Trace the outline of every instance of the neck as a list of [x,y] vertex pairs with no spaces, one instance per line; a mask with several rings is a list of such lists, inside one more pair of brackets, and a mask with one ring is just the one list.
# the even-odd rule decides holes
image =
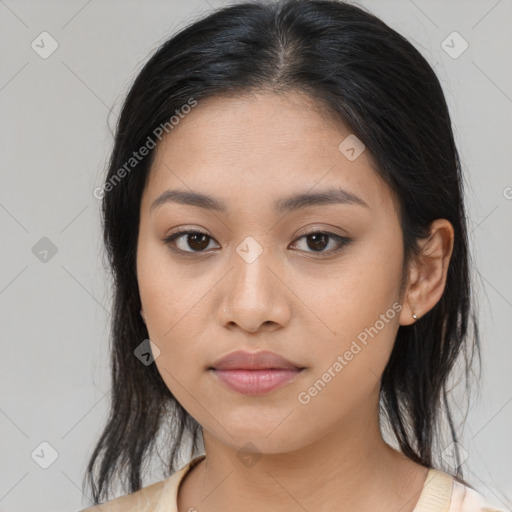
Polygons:
[[385,443],[381,436],[377,414],[366,417],[346,422],[342,426],[327,433],[321,438],[296,450],[278,453],[249,453],[240,457],[240,450],[221,442],[207,432],[203,432],[206,457],[191,473],[181,487],[178,506],[180,512],[195,509],[205,512],[221,511],[226,512],[243,510],[247,512],[266,510],[278,511],[303,510],[336,510],[340,512],[353,512],[367,510],[399,510],[403,512],[413,512],[427,474],[428,469],[414,463]]

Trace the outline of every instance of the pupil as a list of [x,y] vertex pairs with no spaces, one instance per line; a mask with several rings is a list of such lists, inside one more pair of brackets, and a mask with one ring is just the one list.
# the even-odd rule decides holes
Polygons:
[[[199,233],[194,233],[189,235],[189,246],[195,250],[201,250],[205,249],[208,245],[208,235],[203,234]],[[202,236],[203,240],[203,244],[199,242],[199,247],[197,246],[192,245],[197,242],[197,238],[201,238]],[[190,239],[192,239],[192,243],[190,243]],[[204,243],[205,241],[206,239],[206,243]]]
[[[324,249],[327,245],[326,240],[329,236],[324,233],[319,233],[321,234],[317,234],[309,235],[309,240],[313,239],[313,247],[308,241],[308,247],[315,250],[320,250]],[[319,239],[323,240],[320,243],[320,248],[318,245],[318,239]]]

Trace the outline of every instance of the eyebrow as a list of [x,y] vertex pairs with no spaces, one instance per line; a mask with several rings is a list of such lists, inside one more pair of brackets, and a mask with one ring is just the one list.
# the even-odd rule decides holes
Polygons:
[[[290,196],[279,199],[274,203],[274,210],[278,213],[285,213],[313,206],[318,206],[332,204],[336,204],[357,205],[369,208],[368,204],[362,199],[356,195],[341,188],[332,188],[314,193],[308,192]],[[227,213],[228,209],[227,204],[220,199],[196,192],[169,189],[165,191],[151,204],[150,211],[166,203],[175,203],[193,206],[222,213]]]

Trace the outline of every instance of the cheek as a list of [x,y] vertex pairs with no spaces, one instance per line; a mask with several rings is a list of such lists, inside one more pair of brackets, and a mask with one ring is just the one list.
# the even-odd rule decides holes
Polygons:
[[183,316],[197,303],[201,279],[190,280],[182,267],[170,258],[169,251],[162,242],[150,240],[139,243],[137,258],[137,272],[140,297],[148,319],[148,325],[161,337]]
[[395,303],[395,307],[384,309],[381,315],[373,315],[367,310],[356,319],[344,314],[337,322],[338,334],[335,342],[321,343],[315,347],[315,360],[317,364],[303,384],[297,396],[298,409],[305,424],[315,424],[314,418],[322,418],[326,424],[332,424],[354,414],[356,410],[372,410],[371,403],[378,399],[381,377],[392,350],[396,334],[400,304]]
[[141,248],[138,257],[138,272],[139,292],[146,315],[146,325],[150,339],[158,348],[160,353],[154,362],[167,386],[180,403],[187,404],[191,399],[185,390],[192,390],[198,377],[207,363],[205,356],[206,352],[204,345],[209,341],[205,335],[208,329],[206,323],[211,318],[204,309],[206,303],[204,299],[213,284],[203,276],[192,279],[188,273],[173,263],[165,251],[149,245]]
[[315,353],[325,370],[336,362],[338,356],[342,356],[343,371],[336,372],[338,381],[348,379],[355,382],[362,377],[367,379],[367,385],[379,379],[391,352],[399,325],[399,313],[402,307],[399,301],[399,286],[401,277],[402,253],[400,243],[390,244],[389,240],[369,241],[360,245],[353,255],[344,259],[337,268],[327,279],[321,280],[314,278],[303,282],[302,296],[307,297],[315,314],[311,323],[313,329],[318,329],[316,335],[321,342],[315,345]]
[[161,250],[156,244],[145,241],[139,243],[137,257],[137,275],[140,298],[146,317],[146,326],[150,339],[158,348],[160,352],[154,362],[167,385],[173,392],[176,387],[176,383],[173,377],[179,367],[179,363],[186,364],[187,354],[183,342],[180,346],[179,340],[176,336],[185,321],[188,307],[186,300],[182,300],[185,294],[178,272],[169,272],[168,265]]
[[307,298],[307,304],[311,304],[313,312],[318,313],[318,317],[325,322],[325,326],[335,337],[346,333],[355,334],[352,329],[363,329],[370,326],[397,300],[401,276],[402,254],[400,249],[392,247],[384,251],[375,251],[374,242],[360,242],[359,247],[335,264],[329,272],[303,273],[302,279],[297,281],[301,296]]

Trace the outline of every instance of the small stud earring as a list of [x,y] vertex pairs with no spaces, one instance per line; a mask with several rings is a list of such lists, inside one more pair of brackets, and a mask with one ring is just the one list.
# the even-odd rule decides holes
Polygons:
[[416,320],[418,318],[416,314],[412,313],[412,317]]

